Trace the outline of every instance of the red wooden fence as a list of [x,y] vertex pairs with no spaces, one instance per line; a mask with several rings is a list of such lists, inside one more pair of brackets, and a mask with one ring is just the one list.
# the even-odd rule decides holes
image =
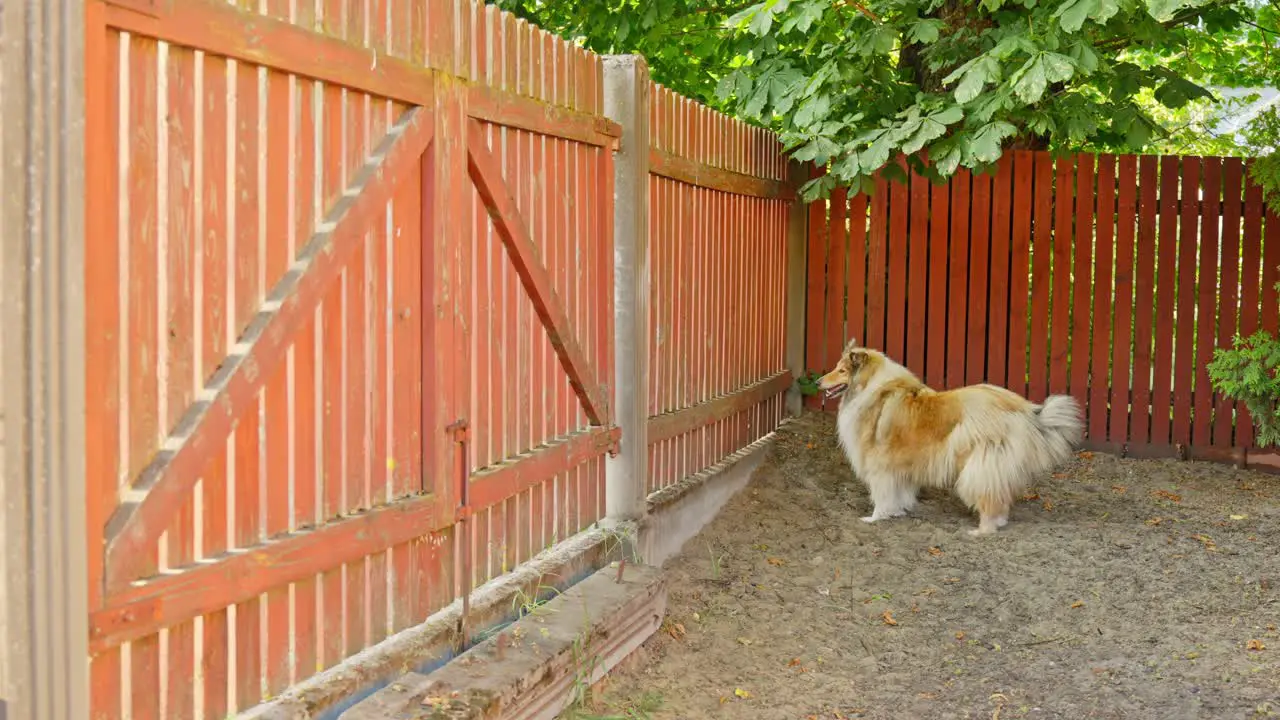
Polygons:
[[649,399],[650,491],[670,486],[773,431],[782,420],[783,392],[793,384],[784,362],[786,244],[790,189],[785,185],[787,162],[774,135],[731,119],[655,85],[650,106],[650,395]]
[[[621,439],[614,422],[613,152],[622,130],[603,115],[602,59],[475,0],[91,0],[86,3],[87,213],[87,433],[92,710],[94,718],[218,718],[247,709],[427,617],[554,543],[595,523],[604,513],[604,457]],[[781,419],[787,188],[777,140],[658,90],[653,105],[652,183],[653,490],[696,472],[767,434]]]
[[[91,0],[87,10],[89,147],[88,398],[93,715],[102,718],[219,718],[250,706],[429,616],[467,591],[602,517],[603,454],[619,438],[609,418],[612,387],[612,151],[619,129],[603,118],[601,59],[478,2],[392,0],[301,2]],[[457,471],[461,447],[469,448],[468,478]]]
[[[806,366],[814,371],[831,367],[848,337],[887,352],[937,388],[991,381],[1038,400],[1050,393],[1071,393],[1086,406],[1088,445],[1136,456],[1180,456],[1272,467],[1276,456],[1252,448],[1252,426],[1244,408],[1212,391],[1205,367],[1215,348],[1228,345],[1235,334],[1278,329],[1276,282],[1280,277],[1280,218],[1264,209],[1260,188],[1248,179],[1247,163],[1239,158],[1072,155],[1055,159],[1050,154],[1019,151],[1006,154],[992,174],[961,173],[938,186],[913,173],[907,183],[879,181],[872,196],[837,191],[829,202],[811,205],[808,263]],[[835,407],[811,397],[809,407]]]

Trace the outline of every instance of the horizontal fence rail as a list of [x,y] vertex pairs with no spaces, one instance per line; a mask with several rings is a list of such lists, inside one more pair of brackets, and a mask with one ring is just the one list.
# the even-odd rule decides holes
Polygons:
[[[1280,218],[1263,206],[1261,189],[1248,178],[1247,162],[1237,158],[1073,154],[1057,158],[1043,152],[1007,152],[992,174],[957,173],[949,182],[936,186],[912,171],[906,183],[878,180],[871,195],[836,190],[829,202],[811,205],[807,267],[806,367],[820,372],[834,365],[847,338],[887,352],[938,389],[988,381],[1040,400],[1052,393],[1071,393],[1086,407],[1088,445],[1143,457],[1192,457],[1271,467],[1275,457],[1252,448],[1253,429],[1246,409],[1212,390],[1206,368],[1215,348],[1229,346],[1233,335],[1278,329],[1276,282],[1280,277]],[[835,403],[812,396],[808,406],[833,410]]]

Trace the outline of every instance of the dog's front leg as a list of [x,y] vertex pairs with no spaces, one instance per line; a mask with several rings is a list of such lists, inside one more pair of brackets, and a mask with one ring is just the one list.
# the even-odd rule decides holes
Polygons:
[[890,477],[876,477],[868,481],[868,486],[873,504],[873,511],[871,515],[862,518],[863,522],[872,523],[885,519],[904,516],[915,499],[914,493],[908,492],[894,479]]

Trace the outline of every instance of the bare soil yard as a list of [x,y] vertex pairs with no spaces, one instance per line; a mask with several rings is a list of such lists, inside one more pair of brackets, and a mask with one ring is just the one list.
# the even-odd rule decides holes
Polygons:
[[1010,524],[994,537],[972,538],[965,533],[977,522],[950,494],[925,493],[918,511],[905,518],[868,525],[858,519],[870,509],[866,490],[852,475],[834,439],[834,418],[812,413],[783,429],[752,483],[669,565],[670,613],[661,632],[597,691],[595,707],[583,716],[693,720],[698,718],[785,719],[1111,718],[1148,719],[1280,717],[1280,478],[1204,463],[1127,460],[1088,452],[1035,485],[1014,510]]

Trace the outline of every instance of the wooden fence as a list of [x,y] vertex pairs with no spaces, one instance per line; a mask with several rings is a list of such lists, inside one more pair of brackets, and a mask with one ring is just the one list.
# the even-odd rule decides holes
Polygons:
[[[937,388],[991,381],[1040,401],[1049,393],[1071,393],[1086,406],[1088,445],[1138,456],[1207,458],[1259,466],[1274,466],[1275,456],[1252,448],[1252,427],[1245,408],[1213,392],[1205,368],[1215,348],[1228,345],[1235,333],[1277,329],[1278,308],[1275,284],[1280,277],[1280,218],[1264,209],[1260,188],[1248,179],[1247,164],[1239,158],[1073,155],[1054,159],[1048,153],[1008,152],[992,175],[961,172],[945,185],[933,185],[913,172],[908,183],[879,181],[873,195],[836,193],[829,203],[811,205],[808,263],[806,366],[814,371],[832,366],[849,336],[890,354]],[[824,407],[822,399],[810,398],[810,407]]]
[[[605,510],[605,457],[623,442],[611,410],[617,390],[634,379],[614,377],[614,158],[622,127],[605,118],[602,59],[474,0],[261,0],[90,0],[86,5],[86,363],[91,699],[94,718],[218,718],[250,708],[441,610],[483,583],[602,518]],[[652,110],[652,384],[653,489],[672,483],[767,434],[781,419],[786,221],[791,196],[776,140],[657,90]]]
[[657,491],[707,467],[774,430],[783,418],[783,393],[794,381],[784,362],[786,244],[788,215],[794,194],[785,182],[788,167],[774,136],[717,113],[655,85],[650,110],[650,305],[649,490]]

